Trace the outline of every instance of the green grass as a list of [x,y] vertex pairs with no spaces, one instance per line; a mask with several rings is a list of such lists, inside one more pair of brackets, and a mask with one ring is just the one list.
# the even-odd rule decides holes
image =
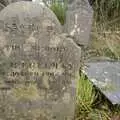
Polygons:
[[85,75],[83,73],[82,75],[79,81],[78,80],[77,94],[77,100],[79,107],[85,111],[90,111],[92,106],[92,104],[94,101],[96,97],[95,95],[95,91],[93,91],[93,85],[90,81],[85,79]]
[[112,114],[114,113],[110,110],[108,101],[103,99],[101,94],[96,90],[91,82],[86,78],[84,74],[82,74],[79,81],[78,82],[77,92],[76,109],[76,116],[75,114],[76,119],[74,120],[111,120],[111,114]]
[[55,14],[62,25],[65,23],[66,11],[66,2],[63,4],[59,2],[55,1],[57,2],[53,2],[50,7],[50,8]]

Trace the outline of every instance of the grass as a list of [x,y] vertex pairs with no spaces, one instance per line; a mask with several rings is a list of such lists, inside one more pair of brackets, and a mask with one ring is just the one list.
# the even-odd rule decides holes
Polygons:
[[90,82],[90,81],[85,79],[85,75],[83,74],[82,73],[80,80],[78,81],[77,94],[77,99],[76,103],[77,101],[76,105],[77,103],[76,114],[76,120],[88,119],[86,118],[88,118],[88,114],[92,111],[92,105],[96,97],[95,98],[95,94],[93,90],[93,86]]
[[113,111],[110,110],[108,101],[105,99],[104,101],[101,94],[96,90],[91,82],[86,78],[84,74],[82,74],[80,79],[78,83],[77,92],[76,110],[76,119],[74,120],[111,120],[111,114],[114,114]]
[[64,25],[65,21],[66,11],[66,1],[63,5],[61,2],[54,1],[56,2],[53,2],[50,7],[50,8],[55,14],[62,25]]
[[91,109],[92,103],[94,102],[96,95],[95,97],[95,92],[93,91],[93,87],[92,83],[88,80],[85,79],[85,75],[82,74],[81,78],[78,83],[77,96],[77,100],[79,107],[85,110],[86,111],[90,111]]
[[106,56],[114,59],[119,60],[120,54],[120,33],[119,35],[120,31],[120,0],[95,0],[95,2],[93,6],[94,10],[94,18],[92,30],[91,35],[91,40],[90,49],[92,49],[92,50],[97,52],[95,53],[99,56]]
[[119,13],[120,5],[120,1],[118,0],[95,0],[94,5],[93,3],[93,7],[95,12],[95,19],[98,21],[110,20],[120,16],[120,11]]
[[[89,46],[90,50],[92,50],[96,52],[96,54],[94,55],[98,56],[96,55],[101,56],[106,56],[114,59],[119,60],[120,54],[120,33],[119,35],[120,31],[119,30],[120,26],[118,26],[116,25],[116,21],[110,20],[112,21],[108,21],[108,23],[96,22],[95,18],[94,21],[91,34],[91,42]],[[117,25],[119,23],[119,19],[118,21]]]

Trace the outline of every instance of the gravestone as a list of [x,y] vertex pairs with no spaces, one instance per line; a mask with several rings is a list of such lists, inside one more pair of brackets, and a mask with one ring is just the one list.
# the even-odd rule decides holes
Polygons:
[[96,61],[98,62],[92,61],[94,62],[90,62],[86,63],[87,67],[83,70],[86,75],[87,75],[89,79],[101,92],[111,103],[115,105],[116,104],[120,104],[120,62],[104,61]]
[[88,0],[68,0],[68,4],[66,16],[65,30],[69,35],[73,37],[75,42],[79,45],[88,45],[89,39],[91,28],[93,15],[93,11],[90,5],[89,4]]
[[10,4],[4,9],[0,13],[0,92],[1,97],[4,100],[0,100],[1,107],[4,102],[10,104],[6,104],[3,107],[3,111],[0,112],[0,118],[4,120],[9,119],[16,120],[34,120],[72,120],[74,117],[76,90],[76,82],[79,78],[79,70],[80,64],[81,50],[74,42],[71,38],[68,38],[66,34],[61,33],[61,26],[59,22],[56,17],[51,10],[44,6],[35,3],[22,1]]

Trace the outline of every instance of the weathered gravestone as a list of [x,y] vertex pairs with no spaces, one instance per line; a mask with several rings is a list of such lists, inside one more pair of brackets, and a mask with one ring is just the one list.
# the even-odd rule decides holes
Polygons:
[[74,41],[79,45],[88,45],[89,39],[91,28],[93,15],[93,11],[90,5],[89,4],[88,0],[68,0],[68,5],[67,9],[66,18],[65,30],[70,36],[74,37]]
[[[72,39],[66,37],[66,35],[61,33],[61,27],[59,22],[53,12],[46,7],[35,3],[29,2],[17,2],[9,5],[1,11],[0,16],[0,85],[1,91],[6,89],[7,93],[5,95],[3,102],[9,100],[10,102],[6,109],[3,105],[4,110],[2,112],[2,116],[0,113],[0,118],[5,119],[20,120],[22,119],[27,120],[27,119],[31,120],[35,119],[36,120],[72,120],[74,116],[75,98],[76,86],[76,82],[79,78],[79,71],[80,63],[81,49],[74,43]],[[0,102],[2,107],[1,100]]]

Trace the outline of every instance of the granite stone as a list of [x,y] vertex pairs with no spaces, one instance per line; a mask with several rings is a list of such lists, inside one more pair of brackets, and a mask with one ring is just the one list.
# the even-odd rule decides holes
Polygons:
[[[81,50],[71,38],[67,37],[67,35],[61,32],[61,25],[52,11],[46,7],[36,3],[22,1],[10,4],[4,9],[0,13],[0,86],[1,96],[3,100],[0,105],[6,101],[10,104],[6,105],[7,112],[3,112],[4,114],[0,116],[4,120],[9,116],[9,119],[16,120],[29,120],[63,120],[72,120],[74,117],[75,106],[76,88],[76,84],[79,77],[80,60],[81,56]],[[9,106],[10,109],[7,109]]]
[[82,45],[87,46],[89,42],[91,28],[93,15],[93,11],[92,8],[89,3],[88,0],[68,0],[68,4],[66,16],[66,21],[64,29],[70,36],[74,38],[74,40],[78,45]]
[[92,62],[86,63],[86,65],[87,67],[83,70],[86,75],[87,75],[89,79],[105,96],[111,103],[115,105],[116,104],[120,104],[120,62],[118,61],[119,62],[115,61],[113,62],[107,61],[100,61],[96,62]]

